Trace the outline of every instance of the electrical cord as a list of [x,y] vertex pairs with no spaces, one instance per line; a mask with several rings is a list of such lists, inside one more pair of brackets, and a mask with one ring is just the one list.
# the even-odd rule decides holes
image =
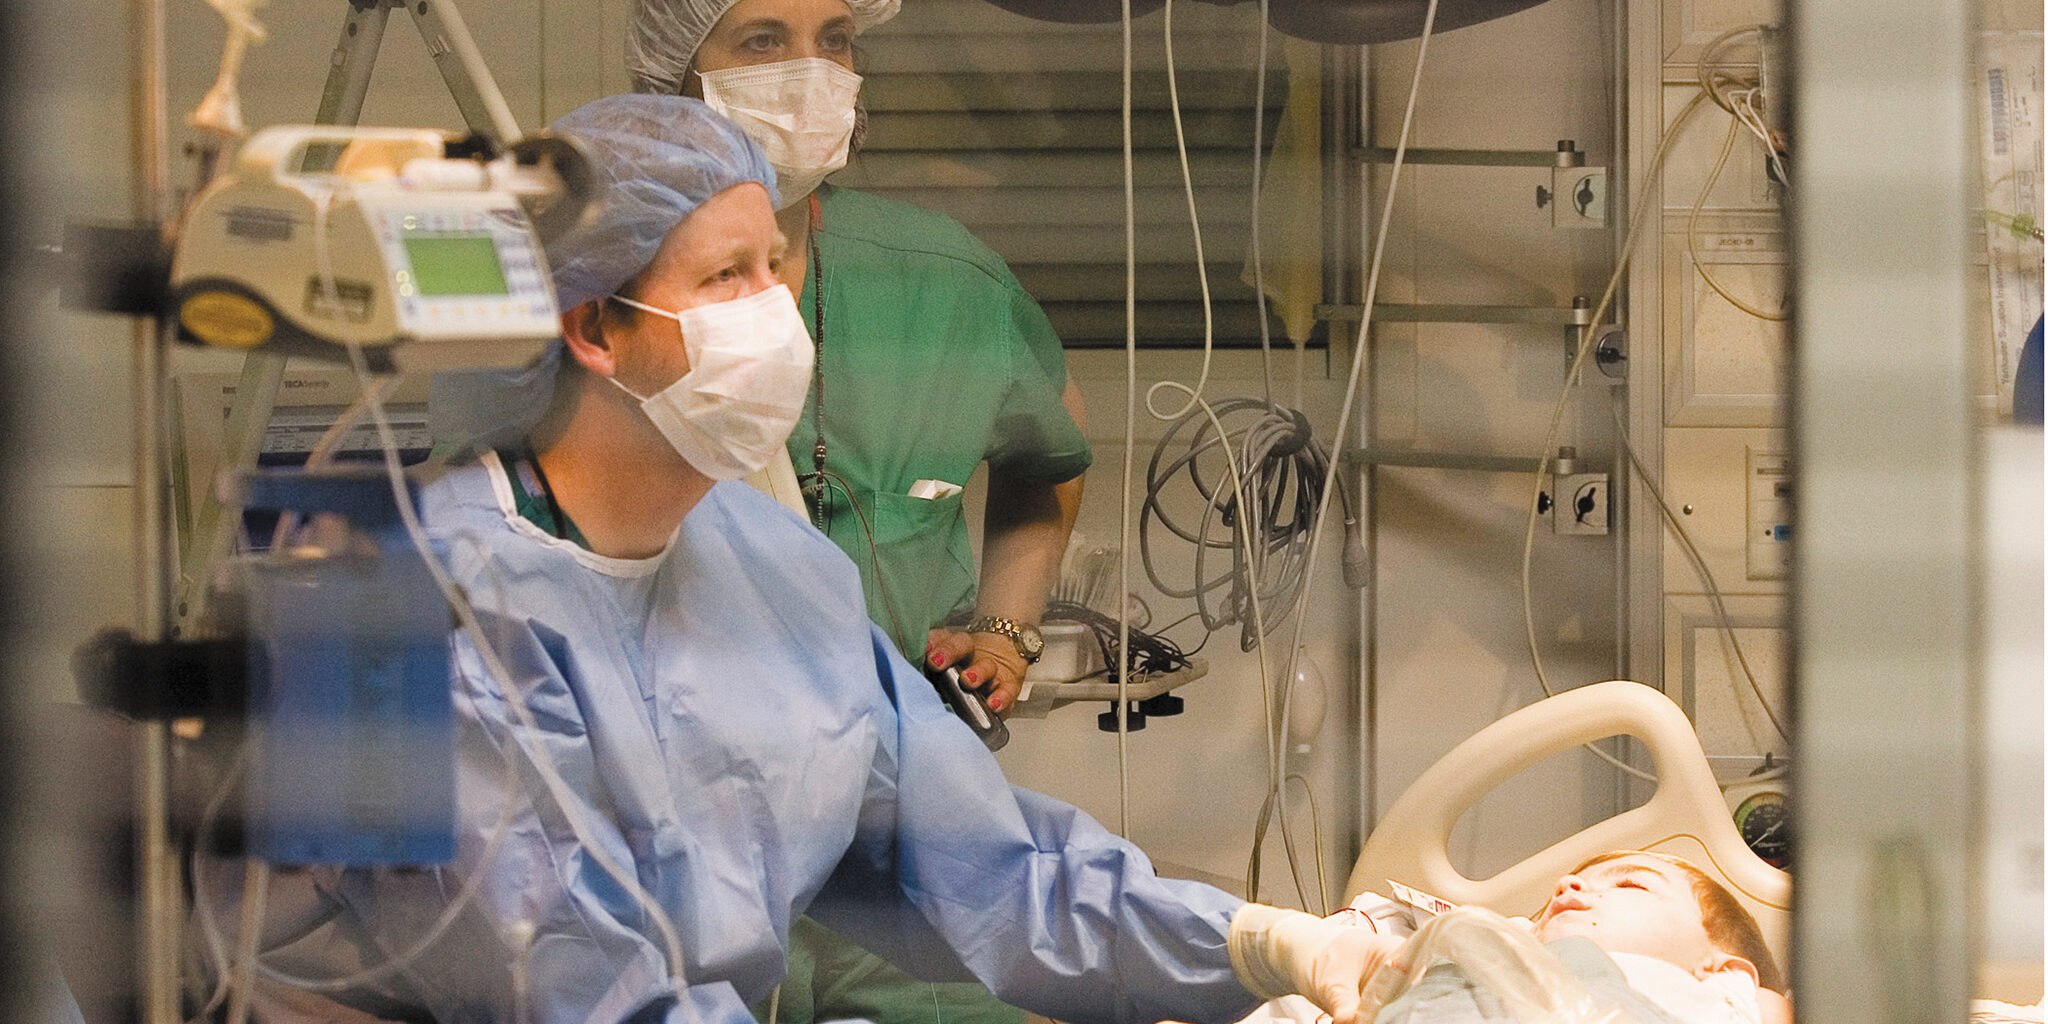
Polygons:
[[[1237,457],[1232,451],[1228,435],[1213,408],[1203,397],[1213,356],[1213,335],[1208,286],[1185,143],[1178,106],[1172,38],[1173,0],[1165,0],[1166,61],[1184,188],[1188,194],[1191,223],[1196,239],[1198,268],[1202,276],[1205,327],[1202,371],[1195,386],[1162,380],[1146,391],[1147,413],[1162,421],[1180,420],[1197,412],[1207,419],[1223,452],[1232,488],[1240,508],[1254,507]],[[1281,785],[1283,769],[1282,752],[1275,738],[1273,685],[1264,643],[1255,645],[1268,749],[1269,792]],[[1264,636],[1263,594],[1255,576],[1259,555],[1251,545],[1251,534],[1241,531],[1238,536],[1244,561],[1254,574],[1245,586],[1253,636]],[[1127,234],[1127,345],[1131,353],[1129,389],[1135,399],[1135,259],[1134,236]],[[1129,509],[1129,468],[1135,460],[1135,419],[1127,416],[1123,577],[1128,593]],[[1120,678],[1119,723],[1120,776],[1127,773],[1127,722],[1123,709],[1128,708],[1127,692]],[[1182,392],[1187,400],[1172,413],[1161,410],[1158,397],[1167,389]],[[1279,809],[1290,866],[1298,863],[1291,830],[1286,827],[1286,808],[1283,802]],[[1135,211],[1127,204],[1127,227]],[[1306,892],[1300,892],[1304,907],[1310,905]],[[1130,183],[1127,177],[1127,203],[1131,201]],[[1128,105],[1125,126],[1129,146]]]
[[1766,160],[1778,181],[1790,182],[1789,169],[1785,167],[1779,146],[1758,104],[1764,92],[1759,87],[1737,91],[1734,115],[1757,139],[1764,150]]
[[[1260,340],[1262,378],[1266,402],[1273,404],[1273,385],[1271,335],[1264,275],[1262,224],[1262,202],[1266,84],[1268,69],[1268,19],[1270,15],[1270,0],[1259,0],[1258,58],[1256,67],[1253,140],[1251,165],[1250,238],[1256,310]],[[1297,391],[1294,401],[1296,409],[1303,404],[1300,392],[1301,375],[1298,371],[1296,379]]]
[[1692,207],[1685,234],[1685,251],[1701,279],[1725,300],[1752,317],[1773,322],[1787,321],[1787,314],[1766,312],[1731,293],[1696,256],[1697,223],[1705,200],[1722,173],[1736,137],[1738,126],[1756,136],[1778,181],[1787,183],[1791,180],[1767,122],[1756,105],[1762,88],[1758,80],[1742,78],[1717,66],[1715,60],[1721,50],[1740,37],[1764,32],[1769,26],[1755,23],[1728,30],[1702,46],[1695,60],[1696,77],[1703,94],[1732,117],[1731,126],[1713,168]]
[[[1269,795],[1284,789],[1284,753],[1274,739],[1274,686],[1261,641],[1287,617],[1268,618],[1263,610],[1268,601],[1283,610],[1294,607],[1306,556],[1305,531],[1327,477],[1328,461],[1302,414],[1273,403],[1270,329],[1265,311],[1260,195],[1263,178],[1267,3],[1262,0],[1253,141],[1253,276],[1259,312],[1264,399],[1226,399],[1212,403],[1204,397],[1214,353],[1213,303],[1178,94],[1172,0],[1167,0],[1164,13],[1165,57],[1178,158],[1194,243],[1203,307],[1203,361],[1195,385],[1160,380],[1146,392],[1146,409],[1156,419],[1172,423],[1167,440],[1155,449],[1148,472],[1147,498],[1139,515],[1140,547],[1148,577],[1167,596],[1193,598],[1207,631],[1240,623],[1240,649],[1258,652],[1262,706],[1267,717]],[[1194,580],[1186,587],[1165,582],[1152,553],[1150,525],[1155,516],[1172,533],[1196,545]],[[1129,97],[1125,104],[1127,216],[1127,337],[1130,399],[1135,401],[1135,251],[1130,233]],[[1168,517],[1159,492],[1183,470],[1203,505],[1200,527],[1183,526]],[[1124,544],[1120,564],[1124,592],[1129,594],[1130,468],[1135,461],[1135,421],[1127,416]],[[1300,877],[1285,800],[1276,805],[1302,905],[1313,906]],[[1160,470],[1170,439],[1193,427],[1189,453]],[[1220,457],[1228,483],[1204,479],[1203,461],[1213,453]],[[1211,548],[1230,551],[1230,568],[1212,573],[1208,567]],[[1171,411],[1161,406],[1165,391],[1180,391],[1185,399]],[[1127,770],[1127,741],[1120,737],[1120,778]],[[1296,389],[1298,406],[1303,362],[1298,348]],[[1129,20],[1126,6],[1126,84],[1129,76]],[[1219,607],[1212,606],[1211,592],[1228,589]],[[1226,416],[1244,423],[1235,430],[1225,430]]]
[[[310,992],[336,992],[381,979],[416,960],[441,937],[480,892],[485,867],[493,864],[514,823],[514,805],[507,801],[477,858],[478,869],[465,878],[453,899],[421,937],[404,950],[361,970],[335,978],[311,978],[293,975],[255,960],[256,969],[267,979]],[[196,1020],[212,1012],[229,989],[230,971],[238,962],[230,962],[214,908],[208,872],[196,869],[193,874],[195,912],[220,983]],[[203,810],[196,835],[202,844],[216,833],[219,814],[227,796],[246,771],[249,754],[246,742]],[[508,794],[518,788],[517,762],[511,757],[511,745],[497,746],[504,761],[503,787]],[[473,695],[465,694],[479,722],[482,718]],[[261,887],[244,884],[245,895]],[[245,929],[244,936],[255,935],[260,929]],[[502,581],[493,574],[493,580],[502,587]]]
[[1182,386],[1177,389],[1187,392],[1187,401],[1178,409],[1169,413],[1161,413],[1156,406],[1156,397],[1168,382],[1159,382],[1147,391],[1147,410],[1158,420],[1175,420],[1193,411],[1200,402],[1211,371],[1214,346],[1213,303],[1209,283],[1203,238],[1195,196],[1177,85],[1177,68],[1174,44],[1174,0],[1165,0],[1163,13],[1164,57],[1176,147],[1195,253],[1203,320],[1203,362],[1197,382],[1192,389]]
[[[348,433],[363,419],[368,409],[367,397],[359,394],[315,442],[302,468],[308,471],[318,470],[332,463],[334,453]],[[281,511],[270,542],[270,550],[282,550],[296,524],[298,516],[292,510]],[[397,386],[399,380],[394,376],[385,379],[381,385],[385,389],[381,398],[388,399]]]
[[230,967],[228,1024],[246,1024],[254,994],[254,979],[262,922],[267,909],[268,865],[260,859],[250,858],[245,862],[245,878],[241,904],[241,917],[236,956]]
[[[1334,436],[1335,448],[1324,472],[1324,484],[1309,532],[1303,579],[1298,591],[1294,631],[1281,690],[1278,722],[1274,720],[1271,700],[1267,706],[1267,743],[1273,762],[1278,763],[1282,746],[1281,731],[1291,715],[1294,679],[1298,676],[1306,618],[1302,607],[1311,593],[1316,562],[1333,492],[1338,492],[1336,477],[1358,399],[1368,350],[1367,341],[1385,254],[1385,245],[1413,125],[1415,109],[1438,8],[1438,0],[1428,0],[1418,44],[1414,70],[1389,173],[1387,193],[1381,208],[1372,257],[1368,263],[1360,322],[1355,338],[1354,353]],[[1280,805],[1282,837],[1289,838],[1283,801]],[[1253,842],[1255,851],[1264,839],[1261,829]]]
[[[1206,630],[1215,631],[1236,623],[1241,625],[1240,648],[1248,652],[1283,621],[1285,615],[1256,626],[1250,613],[1250,592],[1263,581],[1261,596],[1276,607],[1290,607],[1303,577],[1307,531],[1319,501],[1329,459],[1301,413],[1251,398],[1230,398],[1193,411],[1173,423],[1155,447],[1148,467],[1139,542],[1145,570],[1153,585],[1169,597],[1193,599]],[[1185,584],[1166,579],[1155,552],[1151,524],[1155,521],[1171,535],[1195,547],[1192,579]],[[1238,441],[1234,479],[1245,482],[1242,488],[1227,487],[1203,469],[1204,457],[1228,451],[1230,438]],[[1193,492],[1201,511],[1199,524],[1186,524],[1168,511],[1167,491],[1181,483]],[[1211,569],[1208,556],[1212,549],[1231,552],[1231,562],[1222,569]],[[1227,434],[1211,431],[1211,423],[1232,420],[1247,421]],[[1184,451],[1169,460],[1167,454],[1191,427]],[[1224,590],[1219,604],[1210,596]]]
[[[1132,156],[1133,140],[1131,112],[1132,24],[1129,0],[1123,0],[1123,136],[1126,245],[1126,423],[1119,560],[1120,593],[1130,594],[1129,554],[1132,540],[1131,476],[1136,459],[1136,299],[1135,182]],[[1146,393],[1147,412],[1158,420],[1175,420],[1198,410],[1208,417],[1224,450],[1234,492],[1244,495],[1243,484],[1224,429],[1202,396],[1213,360],[1213,320],[1192,181],[1178,99],[1172,37],[1174,0],[1166,0],[1164,23],[1167,70],[1184,191],[1188,194],[1191,224],[1195,236],[1204,307],[1204,352],[1201,373],[1194,387],[1172,381],[1158,381]],[[1120,610],[1116,707],[1120,834],[1129,837],[1128,683],[1130,676],[1130,626],[1127,607]],[[1264,644],[1256,647],[1263,707],[1267,720],[1269,785],[1277,785],[1281,762],[1273,738],[1273,700]],[[1255,582],[1247,588],[1255,632],[1262,634],[1263,612],[1259,588]],[[1180,390],[1188,399],[1174,412],[1162,412],[1157,397],[1165,390]],[[1246,562],[1257,561],[1256,553],[1245,551]]]
[[1773,322],[1782,322],[1789,319],[1789,314],[1765,312],[1731,293],[1698,257],[1696,247],[1698,221],[1707,196],[1718,181],[1731,153],[1740,128],[1748,123],[1738,114],[1731,121],[1715,163],[1690,210],[1685,235],[1686,252],[1694,270],[1710,288],[1741,311],[1758,319]]
[[[199,870],[196,855],[186,861],[193,867],[192,880],[195,914],[200,924],[208,962],[213,968],[216,980],[214,990],[198,1012],[187,1024],[199,1024],[226,1001],[231,983],[230,960],[225,941],[212,914],[212,900],[207,872]],[[198,823],[197,842],[203,844],[213,834],[220,811],[246,765],[249,755],[249,746],[245,740],[204,806]]]
[[1728,651],[1732,652],[1740,673],[1755,696],[1763,712],[1781,738],[1789,741],[1789,734],[1765,695],[1738,642],[1720,590],[1706,561],[1635,450],[1617,407],[1610,405],[1610,414],[1614,422],[1617,440],[1636,475],[1655,500],[1662,516],[1685,553],[1688,562],[1706,590]]
[[[1133,28],[1131,0],[1120,0],[1121,12],[1121,149],[1124,198],[1125,260],[1125,360],[1126,364],[1125,439],[1121,472],[1118,569],[1119,595],[1132,592],[1129,554],[1132,543],[1132,478],[1135,456],[1137,395],[1136,330],[1136,210],[1133,144]],[[1129,751],[1128,736],[1129,618],[1120,596],[1118,657],[1120,661],[1116,714],[1119,835],[1129,840]]]
[[[1078,603],[1053,600],[1047,604],[1043,614],[1044,621],[1072,622],[1087,626],[1097,642],[1105,668],[1094,675],[1107,675],[1114,681],[1120,681],[1117,675],[1125,661],[1120,656],[1121,633],[1118,619]],[[1146,675],[1161,675],[1181,670],[1188,666],[1190,654],[1162,635],[1132,627],[1127,636],[1132,655],[1128,662],[1132,671]]]
[[1703,45],[1697,55],[1695,63],[1696,79],[1705,95],[1724,111],[1735,115],[1735,104],[1723,89],[1728,86],[1739,88],[1757,86],[1757,82],[1739,78],[1730,73],[1724,73],[1715,65],[1715,59],[1721,49],[1740,37],[1765,32],[1770,26],[1760,23],[1735,27],[1720,34]]
[[[1679,112],[1657,146],[1642,182],[1642,192],[1631,212],[1628,230],[1616,265],[1591,316],[1580,330],[1581,338],[1555,406],[1538,458],[1527,506],[1520,574],[1520,591],[1527,648],[1540,688],[1546,697],[1556,695],[1545,670],[1535,632],[1531,578],[1531,570],[1538,501],[1546,481],[1561,424],[1584,365],[1593,350],[1598,334],[1592,327],[1602,322],[1625,274],[1645,224],[1650,203],[1659,193],[1655,187],[1672,145],[1686,123],[1709,96],[1703,88]],[[1584,748],[1627,775],[1654,783],[1657,777],[1619,760],[1590,742]]]
[[[1312,836],[1320,837],[1322,829],[1319,811],[1313,788],[1308,779],[1299,773],[1288,773],[1283,781],[1299,783],[1309,804]],[[1263,835],[1276,807],[1284,807],[1284,793],[1270,794],[1263,802],[1255,828],[1256,834]],[[1256,892],[1261,868],[1263,843],[1255,843],[1248,861],[1245,882],[1248,891]],[[1321,843],[1317,842],[1314,847],[1316,878],[1319,892],[1327,892],[1327,877]],[[1298,891],[1304,886],[1297,866],[1290,862],[1289,866]],[[1318,911],[1323,916],[1328,916],[1327,903],[1319,904]]]

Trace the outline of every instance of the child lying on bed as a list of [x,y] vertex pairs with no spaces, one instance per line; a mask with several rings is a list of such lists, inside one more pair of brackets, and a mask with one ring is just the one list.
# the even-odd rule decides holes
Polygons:
[[[1753,918],[1725,888],[1684,860],[1664,854],[1621,851],[1593,857],[1560,880],[1550,901],[1528,927],[1602,1005],[1616,1006],[1643,1024],[1790,1024],[1791,1014],[1781,974]],[[1434,970],[1380,1011],[1376,1024],[1459,1024],[1502,1019],[1506,1011],[1459,970]],[[1413,926],[1400,905],[1368,893],[1338,915],[1381,933],[1388,959],[1397,962]],[[1318,1015],[1306,1004],[1279,1000],[1249,1018],[1314,1022]]]

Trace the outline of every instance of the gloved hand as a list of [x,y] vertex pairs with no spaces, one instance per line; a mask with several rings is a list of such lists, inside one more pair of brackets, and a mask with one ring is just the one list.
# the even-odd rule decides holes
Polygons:
[[1256,995],[1268,999],[1295,992],[1313,1001],[1333,1018],[1333,1024],[1370,1024],[1358,1020],[1360,992],[1376,970],[1405,942],[1400,938],[1287,909],[1248,903],[1234,914],[1227,942],[1231,961],[1239,980]]
[[990,711],[1005,715],[1011,711],[1020,692],[1027,667],[1013,640],[1001,634],[989,632],[962,633],[944,629],[934,629],[929,632],[926,653],[927,663],[935,669],[957,664],[961,670],[962,683],[971,689],[980,690],[993,680],[994,684],[986,699]]

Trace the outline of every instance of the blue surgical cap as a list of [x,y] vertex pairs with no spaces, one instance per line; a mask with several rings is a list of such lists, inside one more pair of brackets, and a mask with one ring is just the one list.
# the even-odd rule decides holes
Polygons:
[[[544,246],[562,310],[609,295],[649,266],[667,233],[712,196],[745,182],[758,182],[769,189],[771,203],[779,202],[772,170],[756,145],[738,128],[698,100],[679,96],[619,95],[594,101],[566,114],[552,126],[555,133],[578,137],[595,157],[594,187],[601,205],[593,218]],[[436,374],[430,393],[430,429],[436,441],[458,447],[504,446],[517,443],[548,409],[562,356],[559,340],[535,364],[518,370],[482,369]]]
[[574,136],[588,144],[598,163],[596,182],[601,208],[596,217],[546,246],[560,307],[564,310],[608,295],[649,265],[667,233],[710,197],[747,181],[767,186],[772,201],[779,203],[772,170],[759,149],[740,129],[699,101],[684,96],[634,95],[605,97],[573,110],[553,123],[554,133]]

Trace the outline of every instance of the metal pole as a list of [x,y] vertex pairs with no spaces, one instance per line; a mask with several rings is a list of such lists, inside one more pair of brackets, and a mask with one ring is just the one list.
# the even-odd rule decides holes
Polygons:
[[[176,1024],[181,916],[175,848],[170,838],[169,730],[166,723],[152,722],[137,726],[136,800],[139,821],[136,868],[140,917],[138,961],[140,1016],[150,1024]],[[132,519],[135,572],[134,632],[144,643],[163,639],[169,623],[170,528],[162,454],[166,324],[143,318],[133,331],[133,458]],[[137,67],[132,96],[136,215],[144,224],[165,225],[169,220],[171,200],[168,145],[166,18],[164,0],[136,0],[132,10],[132,39]]]
[[[1625,237],[1631,210],[1644,189],[1663,190],[1662,179],[1647,178],[1648,164],[1664,133],[1662,9],[1655,0],[1624,0],[1622,8],[1622,73],[1617,124],[1621,133],[1613,149],[1613,187],[1616,239]],[[1627,655],[1623,664],[1623,676],[1657,687],[1679,699],[1678,681],[1664,679],[1664,592],[1663,563],[1666,528],[1660,511],[1648,488],[1636,485],[1622,452],[1616,452],[1614,502],[1616,530],[1624,536],[1629,611],[1624,633]],[[1664,439],[1661,261],[1650,239],[1644,239],[1642,253],[1632,260],[1622,294],[1627,302],[1615,321],[1625,326],[1628,348],[1625,420],[1631,443],[1650,472],[1662,474]],[[1662,217],[1661,200],[1646,209],[1647,216]]]
[[471,131],[491,134],[503,144],[521,139],[521,133],[506,101],[491,75],[453,0],[416,0],[410,8],[428,49]]
[[340,40],[336,43],[315,121],[321,124],[355,125],[359,123],[361,111],[388,21],[389,9],[382,0],[362,5],[353,5],[345,20]]
[[1971,913],[1976,856],[1972,763],[1977,677],[1973,568],[1982,564],[1976,538],[1977,450],[1969,319],[1986,315],[1969,299],[1976,138],[1969,91],[1974,35],[1970,5],[1909,0],[1804,0],[1789,6],[1796,78],[1792,204],[1795,251],[1794,396],[1797,545],[1793,579],[1797,848],[1793,954],[1801,1024],[1930,1024],[1963,1018],[1973,969]]
[[[1324,133],[1326,158],[1325,301],[1336,305],[1362,301],[1377,165],[1348,159],[1354,136],[1360,149],[1375,145],[1372,111],[1372,53],[1368,46],[1327,48]],[[1358,503],[1354,510],[1365,539],[1367,585],[1358,592],[1357,691],[1355,697],[1355,745],[1358,769],[1350,774],[1354,788],[1355,832],[1342,837],[1355,850],[1378,822],[1376,781],[1379,777],[1377,730],[1377,590],[1376,467],[1363,459],[1348,470]],[[1376,395],[1376,367],[1369,362],[1360,378],[1361,395],[1349,444],[1355,452],[1370,452],[1374,438],[1372,400]],[[1346,355],[1356,356],[1348,323],[1326,322],[1332,375],[1341,376]]]

